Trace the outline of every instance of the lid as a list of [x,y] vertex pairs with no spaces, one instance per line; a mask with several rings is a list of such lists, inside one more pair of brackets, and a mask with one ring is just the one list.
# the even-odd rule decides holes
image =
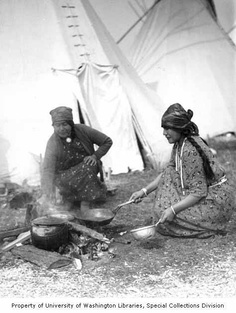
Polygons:
[[65,224],[68,220],[68,219],[63,218],[55,216],[45,216],[37,218],[32,221],[32,224],[37,225],[45,225],[49,226]]
[[75,216],[74,215],[69,213],[65,211],[65,212],[56,213],[54,214],[50,214],[51,217],[57,217],[55,218],[65,219],[66,221],[70,221],[75,219]]

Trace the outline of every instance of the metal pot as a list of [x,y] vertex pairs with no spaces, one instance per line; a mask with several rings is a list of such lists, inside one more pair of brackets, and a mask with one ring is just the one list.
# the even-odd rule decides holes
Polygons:
[[31,223],[31,230],[30,228],[32,244],[37,247],[42,249],[47,250],[53,251],[58,249],[62,244],[68,243],[69,231],[67,221],[69,220],[65,218],[61,218],[56,214],[49,216],[45,216],[34,219]]
[[130,201],[128,201],[119,205],[114,209],[113,210],[105,209],[91,209],[83,213],[79,212],[76,214],[76,218],[85,222],[93,223],[101,226],[109,224],[113,219],[116,215],[120,208],[126,205],[135,202],[132,200]]
[[130,231],[121,232],[120,235],[123,235],[127,233],[131,233],[132,235],[135,239],[140,241],[145,240],[152,238],[155,234],[156,232],[156,228],[159,223],[160,223],[160,219],[156,224],[143,227],[130,230]]

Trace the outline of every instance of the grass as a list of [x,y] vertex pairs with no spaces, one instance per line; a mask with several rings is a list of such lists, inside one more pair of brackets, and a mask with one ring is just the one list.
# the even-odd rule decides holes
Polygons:
[[[0,262],[1,266],[0,297],[5,298],[11,297],[18,298],[32,298],[37,299],[41,297],[62,299],[61,298],[110,298],[134,299],[147,298],[153,299],[162,298],[195,299],[207,298],[210,302],[221,297],[234,299],[236,295],[236,212],[232,218],[227,236],[218,236],[208,239],[180,239],[165,237],[158,234],[151,240],[143,242],[136,241],[129,233],[121,237],[119,233],[125,230],[144,225],[144,221],[152,215],[153,199],[151,195],[138,205],[129,205],[120,209],[116,216],[110,224],[99,230],[107,236],[124,243],[116,243],[116,251],[114,257],[105,252],[99,261],[93,261],[83,258],[83,270],[78,270],[71,265],[57,270],[48,270],[36,266],[21,259],[17,259],[9,252],[3,255]],[[140,172],[134,172],[112,176],[110,183],[118,187],[115,195],[109,197],[103,207],[111,209],[129,199],[132,192],[142,187],[153,179],[157,173],[153,170],[147,170]],[[216,149],[219,160],[226,170],[227,174],[233,185],[236,185],[236,147],[231,143],[230,147],[218,142],[211,142],[211,146]]]

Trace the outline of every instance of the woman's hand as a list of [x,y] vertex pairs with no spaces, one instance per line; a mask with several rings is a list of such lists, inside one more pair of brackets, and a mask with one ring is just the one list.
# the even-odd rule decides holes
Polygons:
[[144,197],[144,194],[143,190],[139,190],[141,191],[134,192],[131,196],[129,200],[131,201],[132,200],[135,202],[133,203],[137,203],[141,202],[143,197]]
[[177,203],[176,203],[174,207],[172,206],[169,207],[163,212],[161,217],[160,220],[161,223],[167,222],[171,222],[175,217],[175,215],[188,208],[194,205],[200,201],[202,197],[196,196],[191,194],[189,195]]
[[171,207],[167,208],[162,214],[160,219],[160,223],[171,222],[175,217],[175,215],[172,210]]
[[89,165],[95,166],[97,163],[97,157],[94,155],[90,155],[92,156],[88,156],[84,158],[84,162]]

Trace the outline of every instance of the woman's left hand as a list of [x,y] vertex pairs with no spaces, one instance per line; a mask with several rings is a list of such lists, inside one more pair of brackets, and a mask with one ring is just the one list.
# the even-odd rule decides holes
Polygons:
[[97,163],[97,157],[94,155],[90,155],[92,156],[88,156],[84,158],[84,162],[89,165],[95,166]]
[[170,207],[166,209],[162,214],[160,219],[160,223],[169,222],[171,222],[174,218],[175,216],[171,208]]

